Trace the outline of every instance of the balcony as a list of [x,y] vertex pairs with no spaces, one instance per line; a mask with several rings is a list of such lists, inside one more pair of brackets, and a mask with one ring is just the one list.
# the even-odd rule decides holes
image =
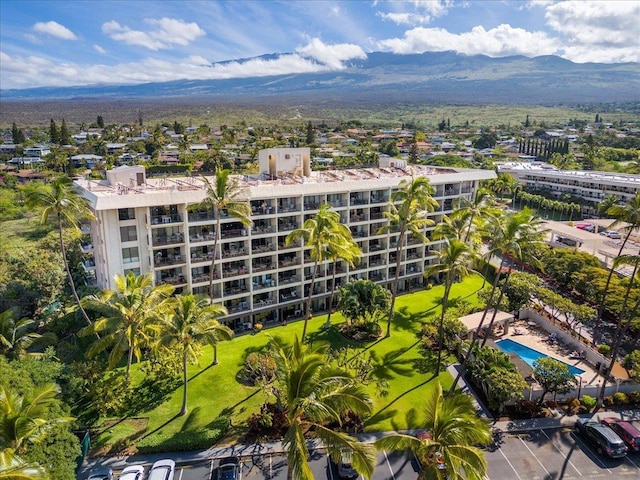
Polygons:
[[168,284],[175,286],[182,286],[187,284],[186,278],[182,275],[179,275],[175,276],[168,276],[160,279],[157,281],[157,285]]
[[86,272],[90,272],[95,271],[95,259],[93,258],[87,258],[82,261],[82,264],[83,268]]
[[[206,273],[202,274],[194,274],[192,277],[192,282],[195,283],[209,282],[210,280],[210,275]],[[214,280],[215,280],[219,279],[219,275],[216,271],[214,274]]]
[[362,213],[352,213],[350,216],[350,223],[362,222],[368,220],[368,216],[364,212]]
[[186,261],[182,255],[177,255],[166,257],[156,254],[154,261],[154,267],[157,268],[173,265],[180,264],[184,264]]
[[314,210],[318,210],[321,204],[319,203],[321,202],[313,202],[309,201],[311,202],[305,202],[304,205],[304,209],[305,211]]
[[280,298],[282,302],[289,302],[295,300],[300,300],[300,298],[297,293],[298,292],[294,289],[291,290],[283,292],[280,294]]
[[283,204],[278,206],[278,213],[298,212],[300,211],[300,207],[297,203],[294,203],[290,204]]
[[94,249],[92,243],[86,243],[80,245],[80,250],[81,248],[82,253],[87,254],[93,252]]
[[223,278],[228,278],[236,276],[244,275],[248,273],[247,269],[243,266],[239,266],[241,267],[224,267],[223,270]]
[[222,252],[222,256],[224,259],[247,255],[244,247],[241,248],[237,249],[232,248],[228,249],[223,249]]
[[215,215],[213,211],[194,211],[188,213],[188,222],[198,222],[211,221],[215,220]]
[[159,215],[151,215],[151,225],[165,225],[175,223],[180,223],[183,221],[181,215],[177,214],[163,214]]
[[278,224],[278,230],[279,232],[290,231],[295,230],[299,228],[299,224],[296,222],[283,222]]
[[253,235],[274,233],[273,232],[273,228],[271,225],[267,225],[263,226],[254,225],[252,229],[252,233]]
[[293,258],[288,258],[280,260],[278,263],[279,268],[287,267],[289,266],[298,265],[300,260],[296,257]]
[[289,275],[291,276],[286,276],[280,277],[278,282],[281,286],[287,284],[299,282],[299,277],[296,275]]
[[179,244],[184,242],[184,235],[179,232],[177,233],[162,235],[153,236],[152,241],[152,246],[154,247],[170,245],[175,244]]
[[277,286],[277,282],[273,279],[265,279],[264,281],[258,282],[259,281],[254,281],[252,285],[254,291],[269,288],[275,287]]
[[272,247],[271,243],[267,243],[265,244],[258,244],[253,246],[252,249],[252,253],[255,254],[272,251]]
[[352,196],[350,199],[350,204],[353,205],[365,205],[369,203],[367,198],[362,196]]
[[263,308],[274,305],[276,301],[272,298],[268,297],[264,298],[262,298],[255,300],[254,298],[254,308],[257,309]]
[[232,238],[243,237],[247,235],[247,230],[245,229],[230,229],[226,230],[223,230],[222,233],[221,238],[226,239]]
[[252,269],[253,273],[256,273],[269,270],[274,269],[272,262],[268,262],[266,263],[257,263],[253,265]]

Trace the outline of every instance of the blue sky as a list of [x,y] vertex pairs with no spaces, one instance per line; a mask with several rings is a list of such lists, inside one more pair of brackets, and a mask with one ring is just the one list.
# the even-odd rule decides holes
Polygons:
[[[365,58],[369,52],[384,51],[402,54],[452,50],[465,55],[484,54],[494,57],[513,55],[535,56],[553,54],[578,62],[640,62],[640,0],[606,1],[583,1],[532,0],[528,1],[434,0],[393,1],[373,0],[232,1],[76,0],[1,0],[0,5],[0,89],[97,84],[130,84],[181,79],[214,79],[299,73],[343,69],[350,60]],[[267,59],[216,63],[231,60],[248,59],[265,54],[279,54]]]

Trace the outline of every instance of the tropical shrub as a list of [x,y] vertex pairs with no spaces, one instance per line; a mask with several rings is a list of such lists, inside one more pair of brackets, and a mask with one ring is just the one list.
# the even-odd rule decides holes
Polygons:
[[587,395],[583,395],[580,400],[582,405],[584,406],[587,411],[588,412],[592,411],[595,407],[597,404],[597,399],[591,396]]
[[613,396],[613,403],[616,405],[620,406],[627,405],[629,402],[628,396],[623,392],[616,392]]

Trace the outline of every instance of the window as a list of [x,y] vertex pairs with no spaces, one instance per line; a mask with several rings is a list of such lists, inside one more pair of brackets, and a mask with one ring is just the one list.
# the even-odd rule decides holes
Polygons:
[[123,261],[124,264],[130,263],[139,262],[139,254],[138,247],[133,247],[129,248],[126,248],[122,249],[122,253]]
[[134,275],[139,276],[140,274],[140,268],[134,268],[130,269],[126,269],[124,270],[124,274],[125,276],[132,272]]
[[121,239],[122,242],[136,241],[137,239],[137,230],[135,226],[128,226],[126,227],[120,227],[120,231]]
[[135,209],[131,208],[121,208],[123,209],[118,209],[119,220],[131,220],[135,219]]

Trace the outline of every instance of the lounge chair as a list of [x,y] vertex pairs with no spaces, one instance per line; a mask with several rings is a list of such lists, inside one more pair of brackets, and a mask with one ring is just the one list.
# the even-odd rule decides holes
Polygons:
[[525,331],[519,328],[514,328],[513,333],[513,335],[524,335],[525,333]]
[[550,334],[548,338],[548,342],[552,343],[556,343],[557,341],[557,334],[558,333],[554,332]]

